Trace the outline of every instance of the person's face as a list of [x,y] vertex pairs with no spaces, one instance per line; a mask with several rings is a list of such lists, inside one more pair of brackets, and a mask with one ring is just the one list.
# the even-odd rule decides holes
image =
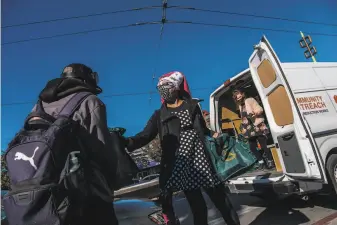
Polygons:
[[178,96],[178,91],[173,87],[175,86],[171,84],[167,84],[165,85],[161,85],[157,87],[160,95],[166,102],[167,103],[173,103],[177,100]]
[[237,101],[239,101],[243,98],[243,94],[241,92],[237,92],[235,95]]

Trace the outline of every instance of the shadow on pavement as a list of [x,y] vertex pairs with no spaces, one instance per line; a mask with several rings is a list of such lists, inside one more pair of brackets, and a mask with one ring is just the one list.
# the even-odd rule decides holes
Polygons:
[[271,225],[269,224],[278,225],[297,225],[309,222],[310,220],[308,217],[298,210],[294,209],[293,208],[289,206],[289,207],[274,205],[275,206],[270,206],[267,208],[254,219],[249,225]]
[[262,202],[255,204],[260,206],[265,207],[265,210],[258,214],[255,219],[247,224],[252,225],[271,225],[269,224],[278,225],[297,225],[307,223],[311,220],[298,209],[305,208],[313,208],[316,206],[322,207],[324,208],[337,210],[337,202],[335,197],[329,196],[312,196],[308,201],[304,201],[300,198],[292,197],[270,203],[262,203]]
[[[174,197],[174,206],[175,212],[181,223],[181,225],[193,225],[193,216],[190,210],[190,208],[188,203],[183,193],[180,193]],[[213,204],[209,197],[208,198],[207,194],[203,193],[207,206],[208,210],[208,221],[212,224],[216,221],[218,222],[215,224],[223,224],[225,223],[220,221],[222,221],[222,217],[221,215]],[[234,207],[237,212],[241,210],[242,209],[241,205],[237,204],[236,205],[231,198],[232,203]]]

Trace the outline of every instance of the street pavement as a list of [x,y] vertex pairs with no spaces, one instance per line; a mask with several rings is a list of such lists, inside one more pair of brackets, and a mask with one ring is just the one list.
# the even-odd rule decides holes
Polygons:
[[[337,225],[337,199],[330,196],[317,196],[307,202],[300,199],[292,198],[283,200],[279,200],[272,203],[267,203],[264,201],[254,197],[242,195],[230,195],[233,205],[240,215],[241,225]],[[136,225],[156,225],[147,218],[148,214],[158,209],[160,209],[151,202],[145,204],[141,203],[144,210],[139,210],[139,206],[137,203],[133,203],[134,209],[131,209],[135,215],[130,215],[130,209],[121,209],[115,210],[120,221],[120,225],[125,225],[129,224]],[[193,225],[193,221],[188,204],[182,193],[175,197],[174,201],[176,213],[180,220],[182,225]],[[208,213],[209,219],[209,225],[220,225],[225,224],[219,214],[205,194],[205,198],[209,209]]]

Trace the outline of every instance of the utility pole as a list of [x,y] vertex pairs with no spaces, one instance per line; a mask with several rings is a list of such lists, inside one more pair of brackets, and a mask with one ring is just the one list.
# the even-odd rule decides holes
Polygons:
[[315,56],[317,53],[316,48],[313,46],[311,46],[312,42],[310,35],[306,36],[300,31],[301,37],[302,37],[299,42],[301,48],[306,48],[304,54],[306,58],[306,59],[311,58],[312,58],[313,62],[317,63]]

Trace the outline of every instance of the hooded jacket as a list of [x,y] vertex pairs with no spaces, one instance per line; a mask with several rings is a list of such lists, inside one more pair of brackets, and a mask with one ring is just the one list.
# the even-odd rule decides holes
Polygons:
[[[176,152],[179,148],[180,132],[181,131],[180,124],[180,119],[176,116],[172,115],[166,108],[165,104],[163,104],[160,109],[155,111],[147,123],[143,131],[132,137],[129,137],[127,147],[129,151],[134,151],[132,150],[138,149],[144,146],[154,139],[158,134],[159,136],[162,150],[161,165],[160,163],[161,170],[160,174],[159,181],[160,188],[163,188],[171,175],[175,162],[176,156],[175,158]],[[193,99],[186,99],[186,104],[190,111],[192,116],[193,127],[190,128],[195,129],[199,136],[200,140],[204,140],[206,135],[210,136],[211,132],[206,126],[205,121],[203,118],[202,113],[197,101]],[[206,150],[206,156],[208,153]]]
[[[78,79],[70,78],[58,78],[49,81],[45,87],[41,92],[39,97],[42,101],[45,112],[52,116],[56,117],[67,101],[75,94],[82,91],[90,92],[93,94],[89,96],[82,102],[77,111],[73,114],[72,119],[79,122],[82,127],[86,131],[85,135],[89,135],[88,138],[81,138],[90,151],[89,156],[92,162],[93,170],[89,177],[92,193],[107,201],[113,202],[113,191],[116,174],[117,162],[116,152],[112,150],[114,146],[113,145],[112,138],[108,129],[107,124],[106,105],[96,96],[97,90]],[[36,106],[35,105],[33,109],[34,111]]]

